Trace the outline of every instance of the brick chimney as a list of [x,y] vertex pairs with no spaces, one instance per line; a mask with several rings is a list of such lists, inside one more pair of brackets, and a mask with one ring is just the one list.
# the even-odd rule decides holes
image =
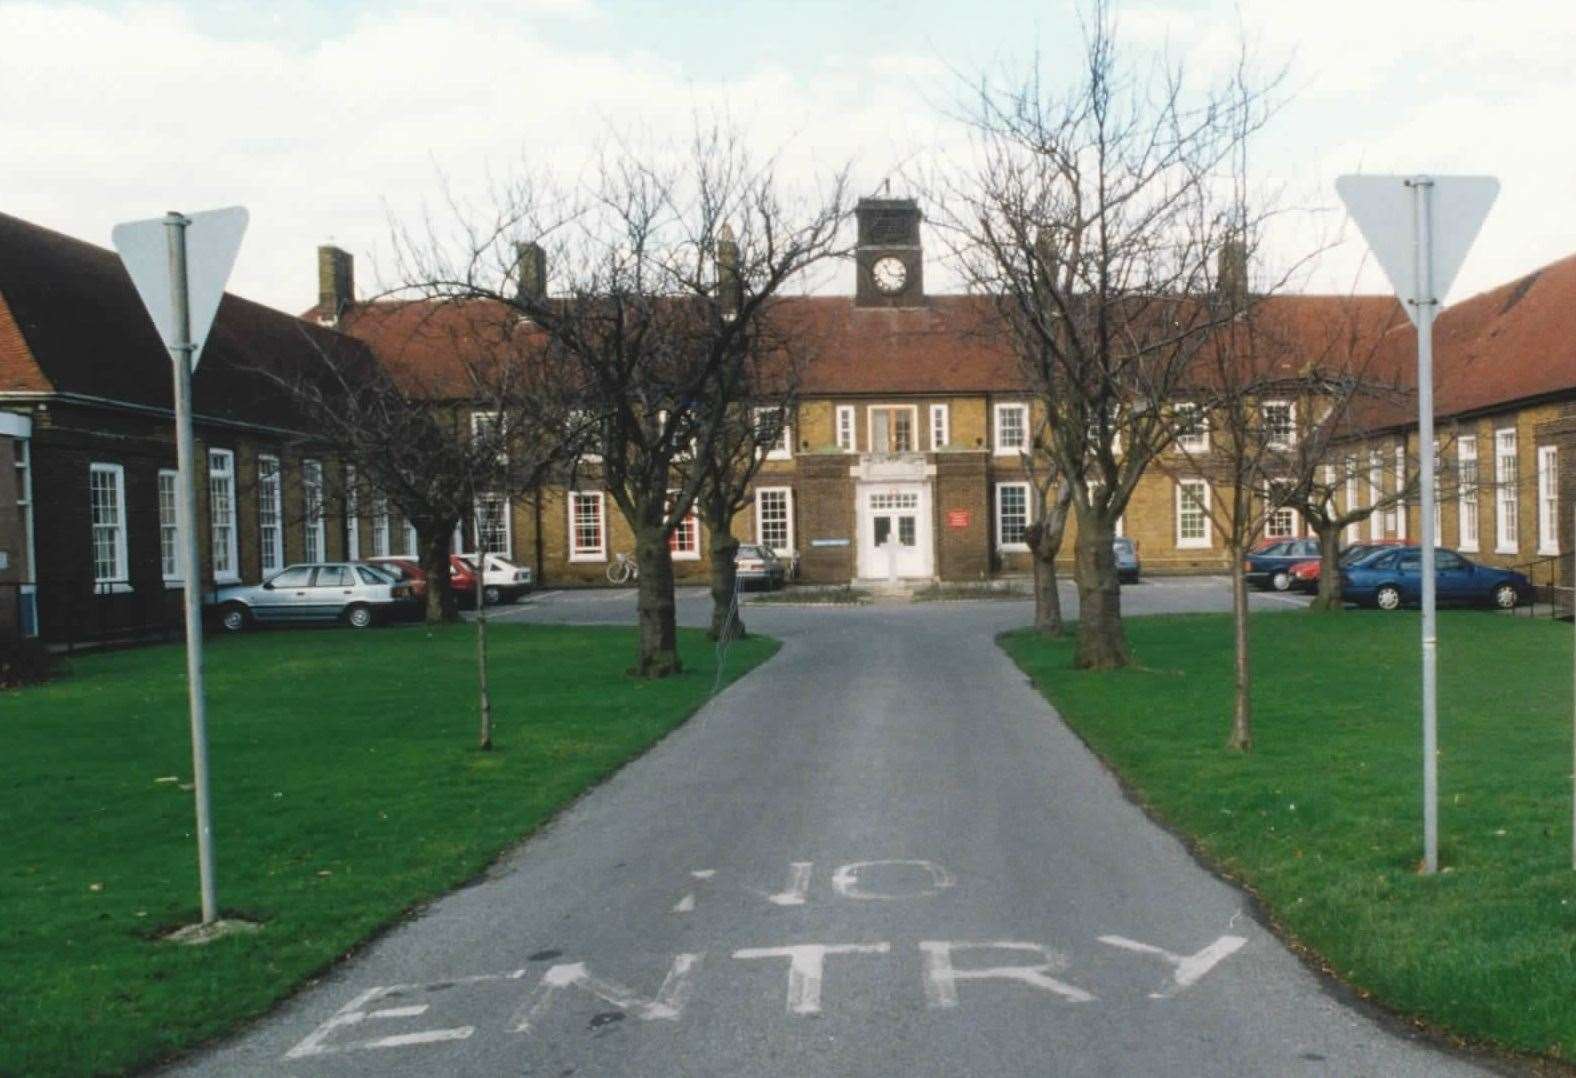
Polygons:
[[737,316],[742,302],[742,284],[739,273],[739,247],[730,225],[724,223],[719,231],[716,246],[718,302],[726,321]]
[[516,259],[516,286],[518,298],[526,302],[544,300],[547,294],[547,276],[546,253],[540,244],[533,242],[515,243]]
[[354,302],[354,272],[352,254],[330,244],[318,247],[318,268],[320,320],[329,325],[337,325],[342,312]]
[[1223,242],[1218,254],[1217,290],[1220,294],[1240,303],[1246,300],[1248,293],[1248,256],[1246,244],[1237,238]]

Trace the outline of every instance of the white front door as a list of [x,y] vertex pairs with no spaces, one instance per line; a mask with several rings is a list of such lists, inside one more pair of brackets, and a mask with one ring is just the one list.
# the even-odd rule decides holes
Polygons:
[[899,579],[928,578],[933,575],[933,545],[928,488],[924,483],[871,485],[861,488],[859,558],[859,576],[865,579]]

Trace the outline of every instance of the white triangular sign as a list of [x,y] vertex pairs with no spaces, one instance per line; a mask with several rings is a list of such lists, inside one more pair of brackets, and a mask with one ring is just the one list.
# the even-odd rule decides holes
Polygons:
[[[1414,323],[1417,319],[1418,301],[1433,300],[1442,305],[1499,191],[1499,180],[1486,176],[1449,176],[1345,175],[1336,180],[1337,191]],[[1413,195],[1419,183],[1428,183],[1432,248],[1432,296],[1419,296],[1420,282],[1416,282],[1415,247],[1416,208]]]
[[[190,338],[193,344],[191,367],[194,372],[233,267],[249,218],[246,208],[237,206],[185,215],[189,223],[185,230]],[[167,348],[175,344],[175,336],[168,229],[165,217],[120,224],[112,230],[112,241]]]

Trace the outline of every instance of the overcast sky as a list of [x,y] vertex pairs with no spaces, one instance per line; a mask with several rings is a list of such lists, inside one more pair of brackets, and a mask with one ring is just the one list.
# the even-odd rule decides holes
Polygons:
[[[1079,47],[1074,7],[1068,0],[752,1],[735,5],[661,0],[448,0],[442,3],[303,0],[163,2],[0,0],[0,210],[105,246],[116,221],[239,203],[253,215],[230,289],[293,312],[316,302],[315,246],[331,241],[354,252],[363,294],[388,275],[388,224],[440,208],[442,180],[466,198],[521,167],[573,174],[608,128],[682,136],[695,109],[724,105],[763,151],[788,147],[786,167],[806,177],[851,159],[861,194],[904,166],[959,149],[962,135],[942,114],[965,75],[1025,60],[1037,44],[1052,80]],[[1576,252],[1576,140],[1569,138],[1576,4],[1518,0],[1151,0],[1118,5],[1123,35],[1135,49],[1167,48],[1203,72],[1229,58],[1241,28],[1266,65],[1289,64],[1289,103],[1260,141],[1254,160],[1288,205],[1307,211],[1275,239],[1284,254],[1338,224],[1332,182],[1340,172],[1483,172],[1500,176],[1504,191],[1451,296],[1455,300]],[[1323,260],[1308,289],[1385,288],[1355,239]],[[948,279],[939,265],[926,273],[932,288]]]

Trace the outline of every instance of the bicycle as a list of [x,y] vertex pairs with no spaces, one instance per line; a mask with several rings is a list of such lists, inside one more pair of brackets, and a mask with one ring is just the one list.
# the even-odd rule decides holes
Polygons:
[[617,553],[607,567],[606,575],[609,582],[615,585],[622,585],[638,581],[638,567],[634,558],[624,553]]

